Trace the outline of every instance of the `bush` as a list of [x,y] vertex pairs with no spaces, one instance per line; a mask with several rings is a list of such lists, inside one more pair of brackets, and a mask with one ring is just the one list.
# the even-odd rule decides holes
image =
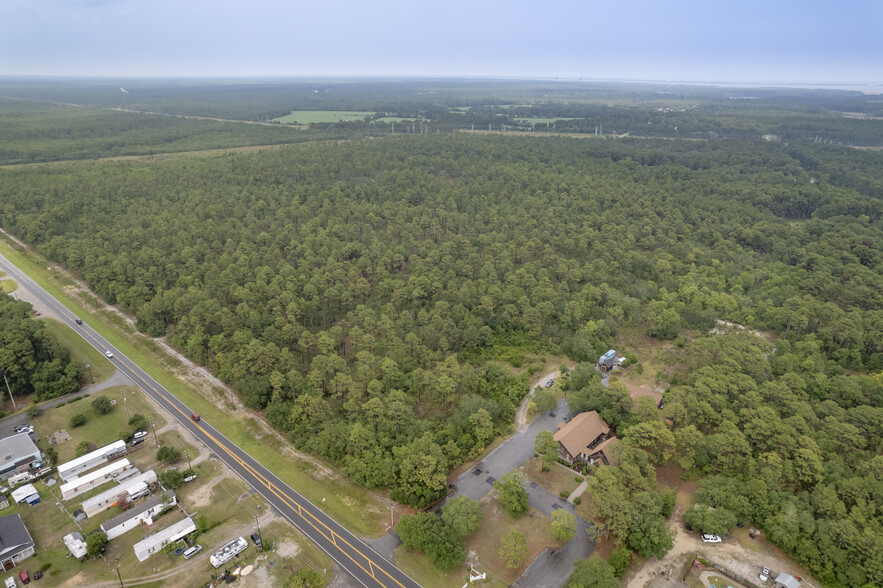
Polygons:
[[575,477],[575,481],[578,483],[582,483],[584,481],[584,477],[580,475],[576,475]]
[[87,549],[87,554],[91,557],[96,558],[100,556],[108,542],[108,538],[105,532],[98,532],[87,535],[86,539]]
[[168,446],[163,446],[158,449],[156,456],[157,460],[168,464],[176,462],[181,458],[182,454],[181,450]]
[[112,411],[114,407],[111,402],[107,397],[103,396],[99,396],[92,401],[91,405],[93,409],[97,414],[102,415],[107,414]]
[[563,489],[560,493],[560,496],[565,499],[567,499],[568,498],[570,494],[568,491],[564,490]]
[[165,488],[172,489],[178,488],[183,482],[184,476],[180,471],[169,470],[159,474],[158,479]]
[[35,405],[30,405],[25,412],[30,418],[34,418],[38,417],[42,414],[42,410],[39,406]]
[[542,472],[549,472],[551,468],[549,466],[543,465],[541,469],[542,469]]
[[129,419],[128,424],[131,427],[136,430],[145,429],[148,424],[148,419],[144,416],[140,414],[136,413]]
[[573,503],[575,505],[579,505],[581,502],[581,498],[578,496],[574,498]]
[[75,456],[80,457],[89,453],[89,443],[86,441],[82,441],[75,447]]
[[82,414],[76,414],[72,416],[69,423],[72,428],[76,428],[84,425],[87,423],[88,419],[86,415],[81,413]]

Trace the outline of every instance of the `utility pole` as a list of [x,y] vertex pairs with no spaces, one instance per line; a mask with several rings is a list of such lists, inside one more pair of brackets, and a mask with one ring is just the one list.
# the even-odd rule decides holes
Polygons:
[[257,528],[258,536],[261,542],[261,551],[263,552],[264,550],[263,541],[260,528],[259,520],[259,516],[256,514],[254,516],[253,514],[256,524]]
[[16,406],[11,390],[10,385],[9,387],[6,370],[4,367],[3,372],[4,382],[5,382],[10,398],[10,399],[15,410]]
[[122,395],[124,403],[124,405],[127,417],[127,422],[130,418],[130,417],[127,405],[127,401],[125,391],[125,389],[122,390]]
[[192,466],[190,460],[189,454],[189,450],[185,448],[184,453],[184,455],[188,462],[188,468],[190,472],[190,475],[192,475]]
[[161,447],[160,446],[156,433],[156,429],[155,424],[153,421],[153,417],[151,415],[149,418],[151,426],[154,436],[157,448]]
[[87,369],[89,373],[90,379],[91,384],[94,384],[94,381],[91,370],[91,365],[87,356],[84,356],[84,364]]

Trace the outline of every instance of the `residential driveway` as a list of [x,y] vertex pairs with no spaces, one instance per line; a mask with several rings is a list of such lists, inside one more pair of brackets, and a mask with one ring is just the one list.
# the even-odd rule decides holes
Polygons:
[[[565,417],[569,418],[573,416],[567,409],[566,400],[561,399],[555,412],[541,414],[524,429],[516,431],[514,435],[481,460],[476,466],[460,475],[454,483],[456,488],[449,498],[465,496],[477,502],[492,489],[492,483],[510,471],[516,469],[533,456],[536,435],[542,431],[557,432],[557,424]],[[441,503],[434,508],[440,508]]]
[[[493,489],[492,483],[510,471],[518,468],[533,456],[536,435],[542,431],[556,432],[559,421],[573,416],[567,408],[566,399],[561,399],[556,410],[539,416],[526,427],[520,427],[513,436],[489,454],[474,467],[457,478],[454,491],[448,499],[463,496],[478,501]],[[514,585],[526,588],[557,588],[563,585],[570,574],[576,561],[589,557],[594,548],[586,531],[587,523],[578,516],[575,537],[558,551],[546,550],[535,559]],[[525,487],[528,493],[530,506],[549,516],[555,509],[562,508],[575,515],[574,505],[536,484],[528,482]],[[439,510],[444,502],[435,505],[434,510]]]

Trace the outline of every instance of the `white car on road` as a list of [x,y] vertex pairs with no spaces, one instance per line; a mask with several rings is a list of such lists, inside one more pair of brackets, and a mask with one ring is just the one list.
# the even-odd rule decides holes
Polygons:
[[113,358],[113,353],[109,350],[107,351],[105,351],[105,356],[109,358]]

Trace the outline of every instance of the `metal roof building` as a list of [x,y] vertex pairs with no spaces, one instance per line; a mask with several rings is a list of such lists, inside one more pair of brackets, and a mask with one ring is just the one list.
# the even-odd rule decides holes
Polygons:
[[85,513],[87,517],[91,517],[117,504],[121,496],[125,496],[130,501],[146,493],[146,486],[154,483],[158,480],[154,470],[148,470],[122,482],[117,486],[82,502],[82,509]]
[[0,440],[0,481],[4,481],[15,474],[33,469],[33,463],[42,461],[42,454],[36,446],[28,433],[20,433]]
[[142,562],[161,550],[164,546],[196,530],[196,525],[189,517],[169,527],[162,531],[150,536],[134,545],[134,550],[137,558]]
[[36,504],[40,502],[39,494],[33,484],[27,484],[12,491],[11,496],[16,503],[21,503],[26,502],[31,505]]
[[105,521],[99,526],[107,535],[108,539],[113,539],[144,523],[149,525],[153,523],[152,517],[167,507],[177,503],[176,494],[171,491],[166,491],[136,505],[116,516]]
[[57,468],[58,473],[62,480],[66,482],[75,478],[79,473],[84,472],[110,460],[111,459],[126,452],[126,445],[124,440],[119,440],[73,460],[60,465]]
[[64,500],[69,500],[74,497],[86,492],[111,480],[129,470],[134,468],[128,459],[124,458],[100,469],[70,481],[61,486],[62,496]]

